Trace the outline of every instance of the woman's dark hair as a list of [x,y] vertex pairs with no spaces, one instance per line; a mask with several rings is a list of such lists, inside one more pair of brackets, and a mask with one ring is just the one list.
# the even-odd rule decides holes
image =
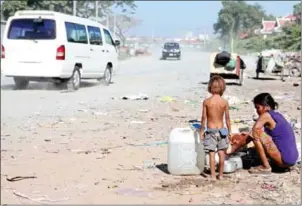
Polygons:
[[268,106],[273,110],[278,109],[278,103],[276,102],[275,101],[271,95],[272,94],[266,93],[261,93],[259,94],[254,97],[253,102],[254,104],[258,104],[264,106]]

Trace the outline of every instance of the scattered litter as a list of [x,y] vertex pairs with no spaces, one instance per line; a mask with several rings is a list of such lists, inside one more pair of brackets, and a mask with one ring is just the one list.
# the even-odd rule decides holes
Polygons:
[[232,123],[246,123],[246,121],[241,119],[234,119],[233,118]]
[[149,112],[149,110],[139,110],[139,112],[145,113]]
[[270,184],[265,183],[261,185],[261,188],[264,189],[271,191],[275,191],[277,188],[277,187],[271,184]]
[[144,124],[146,122],[140,121],[132,121],[129,123],[134,124]]
[[166,141],[160,141],[158,142],[149,143],[139,144],[128,144],[128,145],[137,147],[142,146],[155,146],[166,145],[169,143]]
[[229,106],[229,109],[232,110],[237,110],[238,112],[239,108],[234,106]]
[[66,201],[70,199],[68,198],[64,198],[60,200],[55,200],[44,198],[32,198],[26,195],[16,191],[13,191],[13,194],[21,198],[29,200],[33,202],[39,203],[42,204],[46,204],[42,202],[44,201],[51,202],[57,202]]
[[239,104],[241,102],[237,97],[233,96],[224,96],[224,97],[228,102],[230,105]]
[[49,153],[57,154],[61,151],[59,150],[55,150],[51,151],[47,150],[44,152]]
[[188,100],[184,100],[185,105],[186,104],[190,104],[194,105],[200,103],[198,101]]
[[91,114],[99,116],[107,116],[109,114],[105,112],[94,112]]
[[84,112],[84,113],[88,112],[88,110],[80,109],[77,110],[80,112]]
[[294,88],[295,87],[298,87],[299,85],[299,83],[293,83]]
[[6,178],[6,180],[11,182],[20,181],[26,179],[34,179],[38,177],[35,176],[17,176],[10,178]]
[[114,185],[110,186],[107,186],[108,189],[113,188],[118,188],[118,185]]
[[278,95],[274,96],[274,99],[278,99],[283,100],[281,99],[291,100],[295,98],[294,96],[290,95]]
[[169,96],[166,96],[162,97],[160,101],[163,102],[170,102],[175,101],[175,99]]
[[137,189],[127,188],[122,188],[124,189],[120,189],[116,191],[119,195],[127,195],[139,197],[151,197],[151,194],[147,192]]
[[136,95],[129,95],[121,97],[121,99],[126,100],[147,100],[150,98],[145,94],[140,93]]
[[177,109],[173,107],[171,107],[171,110],[174,112],[179,112],[179,109]]
[[156,163],[150,160],[147,160],[143,162],[143,168],[146,169],[155,168],[156,167]]
[[298,122],[294,124],[294,128],[297,129],[301,129],[301,122]]

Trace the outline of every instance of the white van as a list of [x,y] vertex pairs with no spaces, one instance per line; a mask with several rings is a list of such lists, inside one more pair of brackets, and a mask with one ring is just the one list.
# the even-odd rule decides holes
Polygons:
[[114,71],[119,67],[117,48],[119,41],[113,41],[110,31],[101,24],[95,21],[78,17],[50,11],[36,11],[26,10],[16,12],[15,15],[8,19],[1,47],[1,66],[3,74],[8,77],[13,77],[17,88],[22,89],[26,88],[30,81],[47,81],[52,80],[57,84],[66,83],[69,89],[76,90],[80,87],[80,83],[81,79],[96,79],[104,82],[109,85]]

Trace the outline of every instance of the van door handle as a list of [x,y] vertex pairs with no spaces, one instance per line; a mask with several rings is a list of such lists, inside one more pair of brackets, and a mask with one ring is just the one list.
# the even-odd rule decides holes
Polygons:
[[107,49],[106,52],[109,52]]
[[102,52],[105,52],[105,50],[102,50]]
[[94,51],[91,47],[90,51]]

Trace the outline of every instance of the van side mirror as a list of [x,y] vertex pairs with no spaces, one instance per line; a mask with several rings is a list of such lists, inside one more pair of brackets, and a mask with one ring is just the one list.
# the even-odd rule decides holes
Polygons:
[[116,45],[114,46],[120,46],[120,41],[119,40],[115,40],[114,44]]

